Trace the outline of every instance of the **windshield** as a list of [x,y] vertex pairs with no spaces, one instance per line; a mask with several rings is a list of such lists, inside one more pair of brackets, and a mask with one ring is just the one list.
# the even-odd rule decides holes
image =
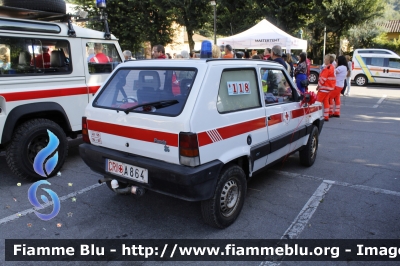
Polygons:
[[128,114],[130,112],[136,112],[172,116],[176,116],[181,113],[191,89],[196,73],[196,69],[192,68],[166,69],[134,69],[120,68],[114,75],[102,90],[95,100],[93,106],[103,108],[112,109],[120,111],[124,111]]

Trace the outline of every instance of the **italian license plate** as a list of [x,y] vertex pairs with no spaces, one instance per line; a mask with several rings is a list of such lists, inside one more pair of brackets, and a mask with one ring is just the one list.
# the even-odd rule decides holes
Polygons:
[[119,176],[123,177],[139,182],[144,183],[148,183],[148,170],[146,169],[131,165],[112,160],[108,159],[106,159],[106,172]]

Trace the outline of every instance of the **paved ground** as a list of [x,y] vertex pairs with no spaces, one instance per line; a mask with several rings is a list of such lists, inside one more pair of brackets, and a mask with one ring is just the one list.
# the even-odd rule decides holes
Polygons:
[[[70,154],[60,176],[50,179],[51,187],[61,198],[61,210],[58,216],[49,221],[40,221],[31,210],[32,206],[26,195],[31,183],[15,178],[6,166],[4,154],[0,154],[0,239],[165,239],[279,239],[285,234],[302,239],[400,239],[400,91],[400,87],[352,87],[350,97],[342,97],[342,116],[326,123],[321,134],[317,161],[312,168],[300,167],[297,154],[290,157],[287,161],[259,174],[250,182],[245,204],[240,217],[232,226],[224,230],[213,229],[203,223],[200,212],[200,204],[187,202],[149,192],[142,198],[115,195],[104,185],[96,184],[100,176],[92,172],[80,159],[78,151],[79,140],[71,141]],[[81,262],[68,265],[156,265],[160,262],[121,262],[107,263]],[[261,262],[228,262],[224,263],[206,262],[180,263],[187,265],[269,265]],[[310,265],[310,262],[284,262],[280,265]],[[41,265],[44,263],[23,262],[5,265]],[[4,241],[0,242],[0,260],[4,260]],[[337,264],[365,265],[357,262],[342,262]],[[329,265],[334,263],[317,262],[312,265]],[[50,265],[66,265],[62,262],[55,262]],[[175,265],[179,263],[173,262],[164,265]],[[384,262],[371,264],[388,265]]]

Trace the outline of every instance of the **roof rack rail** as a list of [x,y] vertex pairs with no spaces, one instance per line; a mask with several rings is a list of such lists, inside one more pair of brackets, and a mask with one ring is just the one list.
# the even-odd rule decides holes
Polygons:
[[100,8],[100,15],[96,17],[90,18],[81,18],[79,14],[74,15],[70,14],[56,13],[52,12],[42,11],[27,9],[4,6],[0,6],[0,16],[7,18],[12,18],[51,22],[62,22],[67,23],[68,27],[68,36],[72,37],[76,37],[76,33],[73,27],[72,18],[75,18],[75,22],[98,21],[102,21],[105,27],[104,34],[104,39],[111,39],[111,35],[108,24],[107,18],[107,14],[104,10],[104,8]]

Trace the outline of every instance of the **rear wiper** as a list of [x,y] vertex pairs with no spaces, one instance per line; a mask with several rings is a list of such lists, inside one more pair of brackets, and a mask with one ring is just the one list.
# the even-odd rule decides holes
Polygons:
[[179,101],[175,100],[162,100],[164,101],[159,101],[147,103],[142,104],[131,107],[124,110],[125,113],[127,114],[131,111],[138,108],[146,106],[153,106],[158,109],[166,107],[179,103]]

